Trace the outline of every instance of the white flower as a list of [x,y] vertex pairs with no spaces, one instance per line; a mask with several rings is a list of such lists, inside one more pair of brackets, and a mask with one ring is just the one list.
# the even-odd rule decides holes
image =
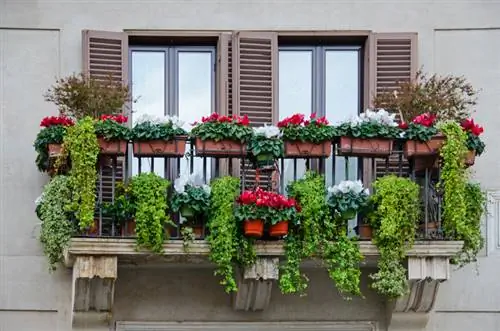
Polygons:
[[185,189],[187,185],[194,187],[202,187],[205,192],[210,193],[210,187],[204,183],[202,176],[196,173],[192,173],[194,174],[183,174],[178,177],[174,182],[174,188],[177,193],[182,194],[185,192]]
[[253,130],[255,135],[263,135],[267,138],[278,138],[282,136],[280,129],[276,126],[270,126],[264,125],[266,126],[254,128]]
[[388,112],[384,109],[380,109],[376,111],[373,111],[368,108],[365,112],[354,118],[349,121],[352,127],[365,123],[377,123],[383,125],[392,126],[394,127],[398,125],[395,119],[396,114],[392,114]]
[[203,186],[202,184],[202,187],[205,192],[205,193],[210,194],[211,192],[211,187],[208,185],[204,184]]
[[152,124],[164,124],[171,123],[174,128],[181,128],[183,127],[185,123],[178,118],[177,116],[173,116],[167,115],[162,117],[154,116],[147,114],[143,114],[136,119],[136,124],[141,124],[147,122],[148,122]]
[[337,195],[343,193],[341,194],[345,194],[351,192],[356,194],[360,194],[362,193],[368,195],[369,193],[368,189],[364,189],[361,180],[356,180],[358,181],[342,181],[337,185],[330,187],[327,189],[329,194]]
[[44,194],[43,192],[40,196],[35,199],[35,204],[37,207],[43,202],[44,198]]

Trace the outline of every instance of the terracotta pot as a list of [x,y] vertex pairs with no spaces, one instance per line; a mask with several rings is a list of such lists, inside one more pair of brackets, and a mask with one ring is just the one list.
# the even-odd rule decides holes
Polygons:
[[157,157],[170,156],[179,157],[185,154],[186,141],[186,137],[182,136],[183,137],[177,137],[177,139],[167,141],[163,140],[138,141],[134,141],[133,146],[134,156],[141,157]]
[[341,137],[338,151],[338,155],[345,156],[376,157],[388,157],[392,153],[393,143],[393,139],[377,138],[373,138],[365,139],[349,137]]
[[428,141],[424,142],[413,140],[406,141],[404,147],[404,156],[408,159],[413,157],[426,156],[437,156],[439,153],[439,151],[445,140],[445,136],[441,135],[437,135],[432,138]]
[[121,235],[122,237],[126,237],[135,236],[136,232],[136,225],[135,220],[130,220],[126,222],[125,223],[121,228]]
[[288,230],[289,222],[287,221],[282,221],[270,226],[269,233],[270,236],[275,237],[280,237],[284,236],[288,234]]
[[61,153],[62,148],[62,144],[48,144],[48,151],[49,157],[58,157]]
[[466,156],[465,163],[466,166],[470,166],[474,165],[475,161],[476,152],[473,150],[469,150]]
[[98,141],[100,148],[100,153],[104,155],[117,155],[121,156],[125,155],[127,148],[127,144],[129,143],[125,140],[107,140],[102,137],[98,137]]
[[312,157],[328,157],[331,155],[332,147],[332,141],[325,141],[319,144],[315,144],[311,142],[293,141],[284,141],[284,145],[285,157],[301,157],[305,158]]
[[243,156],[247,154],[246,144],[242,143],[238,141],[228,140],[222,140],[218,141],[212,140],[202,140],[198,137],[195,142],[196,151],[196,155],[201,156],[226,157],[224,156]]
[[370,225],[366,224],[360,224],[362,225],[358,225],[358,234],[360,238],[360,239],[364,240],[371,239],[372,237],[372,229]]
[[244,223],[244,232],[246,236],[260,238],[263,234],[264,226],[264,222],[261,220],[246,220]]

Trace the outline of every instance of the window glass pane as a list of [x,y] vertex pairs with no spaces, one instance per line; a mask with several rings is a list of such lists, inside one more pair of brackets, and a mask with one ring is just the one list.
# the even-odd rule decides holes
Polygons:
[[[304,50],[280,50],[279,55],[279,119],[283,119],[296,113],[310,114],[312,106],[312,51]],[[284,160],[284,169],[280,169],[283,173],[283,179],[282,188],[286,188],[286,186],[289,182],[294,180],[294,175],[298,178],[303,177],[305,170],[305,160]]]
[[[333,123],[337,123],[357,115],[359,111],[359,82],[359,52],[356,50],[333,50],[326,51],[325,68],[326,72],[325,75],[325,99],[326,115],[328,120]],[[349,179],[351,180],[358,179],[358,165],[357,158],[348,158],[348,164],[346,169],[346,162],[344,157],[336,157],[335,164],[336,171],[335,176],[335,182],[338,183],[342,180]],[[327,174],[326,172],[327,185],[332,185],[332,156],[326,162]]]
[[[133,106],[132,124],[135,124],[135,120],[144,114],[160,117],[165,116],[165,61],[166,54],[162,51],[133,51],[131,60],[132,64],[132,92],[133,98],[138,101]],[[165,176],[165,163],[163,158],[141,158],[141,172],[149,172],[153,168],[154,172],[161,176]],[[139,161],[134,156],[132,166],[132,175],[139,173]]]
[[[178,88],[178,116],[185,123],[184,127],[187,131],[190,127],[189,124],[200,120],[202,116],[208,116],[212,111],[212,52],[184,52],[182,51],[178,53],[178,71],[179,75]],[[209,182],[211,175],[211,159],[194,158],[193,168],[193,172],[203,174],[205,168],[207,182]],[[179,173],[190,173],[190,161],[186,158],[182,158]],[[187,151],[191,150],[187,145]]]

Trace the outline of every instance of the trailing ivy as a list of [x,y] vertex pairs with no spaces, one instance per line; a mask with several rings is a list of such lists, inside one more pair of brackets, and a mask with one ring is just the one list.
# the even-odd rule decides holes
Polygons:
[[394,299],[407,294],[407,285],[406,272],[402,263],[406,255],[407,250],[413,246],[416,229],[419,219],[420,202],[419,197],[419,186],[409,179],[390,175],[378,179],[373,183],[374,193],[371,198],[375,208],[370,217],[374,233],[373,242],[378,247],[380,254],[378,265],[378,272],[369,276],[375,281],[370,286],[381,294]]
[[142,173],[132,178],[130,184],[130,191],[135,204],[136,211],[135,215],[136,225],[136,233],[137,237],[136,242],[138,247],[149,249],[156,253],[163,253],[163,244],[165,236],[165,224],[169,224],[174,225],[167,213],[167,190],[170,185],[170,182],[154,173]]
[[76,219],[78,220],[80,229],[86,229],[92,226],[94,222],[94,215],[96,199],[95,186],[97,179],[97,174],[96,165],[98,154],[100,150],[94,128],[93,120],[89,116],[77,121],[76,125],[68,128],[67,133],[64,137],[64,152],[60,159],[64,159],[68,152],[72,163],[69,180],[72,191],[72,199],[68,205],[68,209],[75,212]]
[[75,231],[74,223],[71,222],[69,215],[64,207],[70,202],[71,196],[71,188],[69,184],[69,178],[65,176],[56,176],[45,186],[42,195],[39,199],[37,205],[37,214],[41,222],[40,240],[43,246],[45,255],[47,256],[51,271],[56,269],[56,264],[63,260],[63,250],[67,247],[70,240]]

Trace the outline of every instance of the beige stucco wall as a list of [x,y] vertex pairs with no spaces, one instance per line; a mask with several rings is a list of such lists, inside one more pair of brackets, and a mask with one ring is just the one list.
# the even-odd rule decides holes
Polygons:
[[[81,29],[94,29],[121,31],[125,29],[325,29],[372,30],[382,32],[419,32],[419,61],[426,71],[446,73],[465,74],[482,93],[476,117],[478,122],[484,124],[487,153],[476,161],[475,176],[485,188],[493,192],[500,190],[499,153],[494,146],[500,133],[500,20],[500,3],[493,1],[392,1],[294,1],[290,0],[258,1],[217,1],[213,0],[183,1],[42,1],[0,0],[0,300],[0,331],[46,330],[70,330],[71,274],[69,270],[60,270],[54,274],[48,274],[46,262],[36,238],[37,232],[33,201],[40,193],[47,178],[36,171],[32,145],[41,117],[55,112],[55,108],[43,101],[42,94],[57,76],[81,70]],[[230,308],[229,301],[209,269],[120,269],[116,287],[115,320],[229,320],[233,321],[292,320],[339,320],[352,319],[381,320],[380,328],[384,329],[384,304],[380,298],[367,292],[367,299],[344,303],[336,296],[325,274],[318,271],[312,273],[310,294],[307,298],[285,297],[275,292],[269,309],[263,313],[235,313]],[[489,217],[486,232],[491,244],[487,249],[488,257],[481,258],[478,277],[471,267],[454,273],[451,281],[444,284],[427,330],[500,330],[500,318],[497,313],[500,302],[497,274],[500,270],[498,255],[498,217],[495,213]]]

